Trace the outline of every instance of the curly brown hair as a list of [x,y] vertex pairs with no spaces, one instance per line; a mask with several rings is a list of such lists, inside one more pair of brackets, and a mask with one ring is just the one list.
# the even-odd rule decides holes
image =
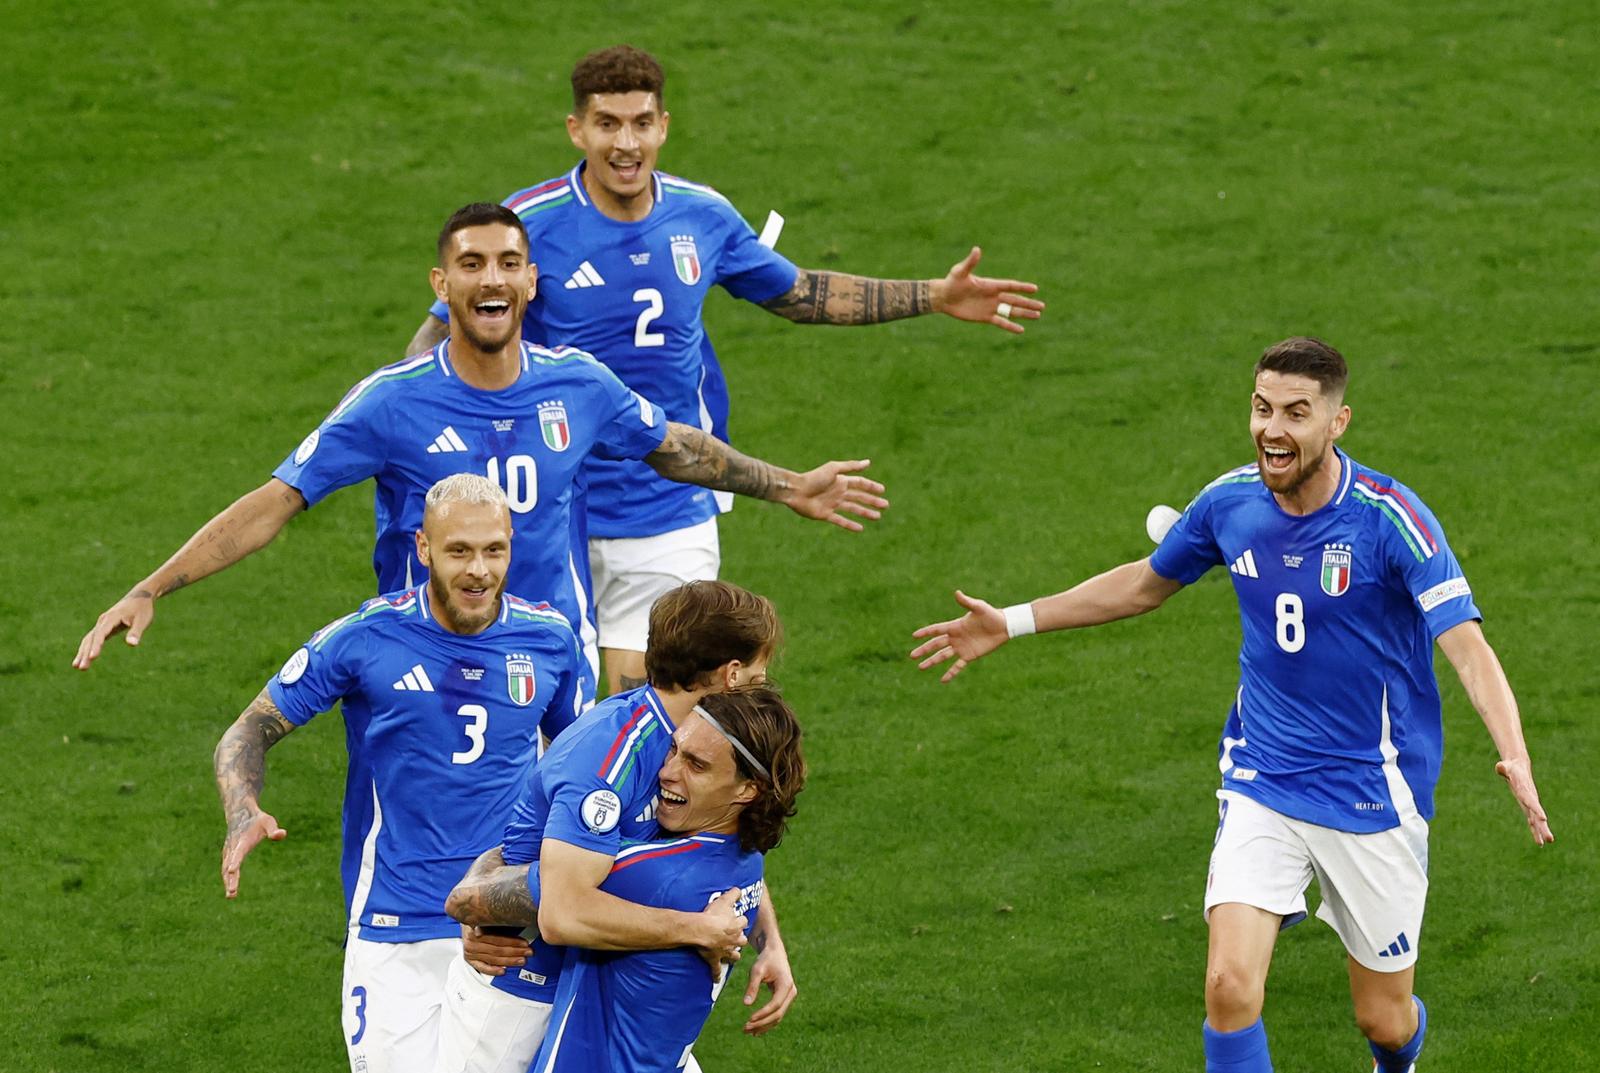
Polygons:
[[1322,340],[1312,337],[1291,337],[1265,349],[1255,365],[1255,375],[1267,371],[1304,376],[1317,381],[1322,395],[1335,400],[1342,399],[1348,382],[1348,367],[1341,353]]
[[801,747],[802,732],[794,713],[775,688],[768,685],[754,685],[705,696],[699,704],[727,734],[740,740],[766,770],[766,775],[756,770],[737,748],[732,749],[738,776],[757,784],[758,794],[739,814],[738,831],[741,846],[748,851],[768,852],[780,843],[788,822],[796,813],[796,796],[803,790],[807,771]]
[[684,691],[710,685],[710,672],[734,659],[747,665],[763,656],[771,658],[782,644],[782,627],[772,603],[764,597],[724,581],[708,580],[688,583],[659,597],[650,610],[645,661],[648,682],[657,687]]
[[664,72],[657,60],[648,53],[629,45],[618,45],[590,53],[574,67],[571,78],[575,113],[583,113],[592,95],[643,91],[654,93],[657,108],[663,108]]

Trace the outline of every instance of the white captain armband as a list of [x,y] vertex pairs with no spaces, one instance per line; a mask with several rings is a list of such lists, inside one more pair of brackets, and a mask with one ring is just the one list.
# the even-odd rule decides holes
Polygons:
[[1038,630],[1031,602],[1012,605],[1003,609],[1008,638],[1015,638],[1033,634]]

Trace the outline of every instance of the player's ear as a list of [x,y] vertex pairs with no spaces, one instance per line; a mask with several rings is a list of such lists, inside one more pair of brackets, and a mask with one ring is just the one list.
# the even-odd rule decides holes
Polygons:
[[719,670],[722,688],[724,691],[731,690],[739,684],[739,675],[743,665],[739,659],[733,659],[724,664]]
[[744,780],[735,794],[733,800],[735,804],[747,805],[759,796],[760,789],[757,783],[752,780]]
[[582,136],[582,120],[577,114],[569,114],[566,118],[566,126],[570,141],[578,150],[587,152]]
[[527,298],[528,302],[532,302],[536,295],[538,287],[538,270],[537,263],[530,261],[528,266],[530,274],[530,280]]
[[1341,437],[1348,427],[1352,416],[1351,408],[1347,405],[1343,405],[1335,416],[1332,429],[1332,438],[1336,440]]
[[445,273],[442,267],[436,266],[430,270],[429,277],[431,287],[439,300],[444,302],[448,302],[447,290],[445,284]]
[[424,530],[420,528],[415,533],[415,543],[418,560],[422,565],[431,569],[428,542]]
[[660,118],[661,141],[664,142],[667,138],[670,121],[670,112],[662,111]]

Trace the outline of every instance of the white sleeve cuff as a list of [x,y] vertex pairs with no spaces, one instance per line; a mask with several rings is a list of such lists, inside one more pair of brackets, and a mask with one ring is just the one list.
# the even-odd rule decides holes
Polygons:
[[1013,638],[1034,634],[1037,628],[1031,602],[1012,605],[1003,609],[1008,637]]

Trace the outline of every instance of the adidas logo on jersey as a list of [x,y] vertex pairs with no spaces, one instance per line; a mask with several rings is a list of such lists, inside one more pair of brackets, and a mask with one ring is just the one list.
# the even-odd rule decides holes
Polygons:
[[603,286],[605,281],[589,261],[585,260],[564,284],[565,289],[573,289]]
[[461,438],[451,426],[447,426],[427,449],[427,453],[442,453],[463,452],[469,449]]
[[1252,578],[1260,578],[1251,549],[1247,549],[1243,554],[1234,561],[1230,568],[1233,573]]
[[434,692],[435,689],[421,664],[417,664],[398,681],[394,682],[393,689],[400,691],[411,691]]

